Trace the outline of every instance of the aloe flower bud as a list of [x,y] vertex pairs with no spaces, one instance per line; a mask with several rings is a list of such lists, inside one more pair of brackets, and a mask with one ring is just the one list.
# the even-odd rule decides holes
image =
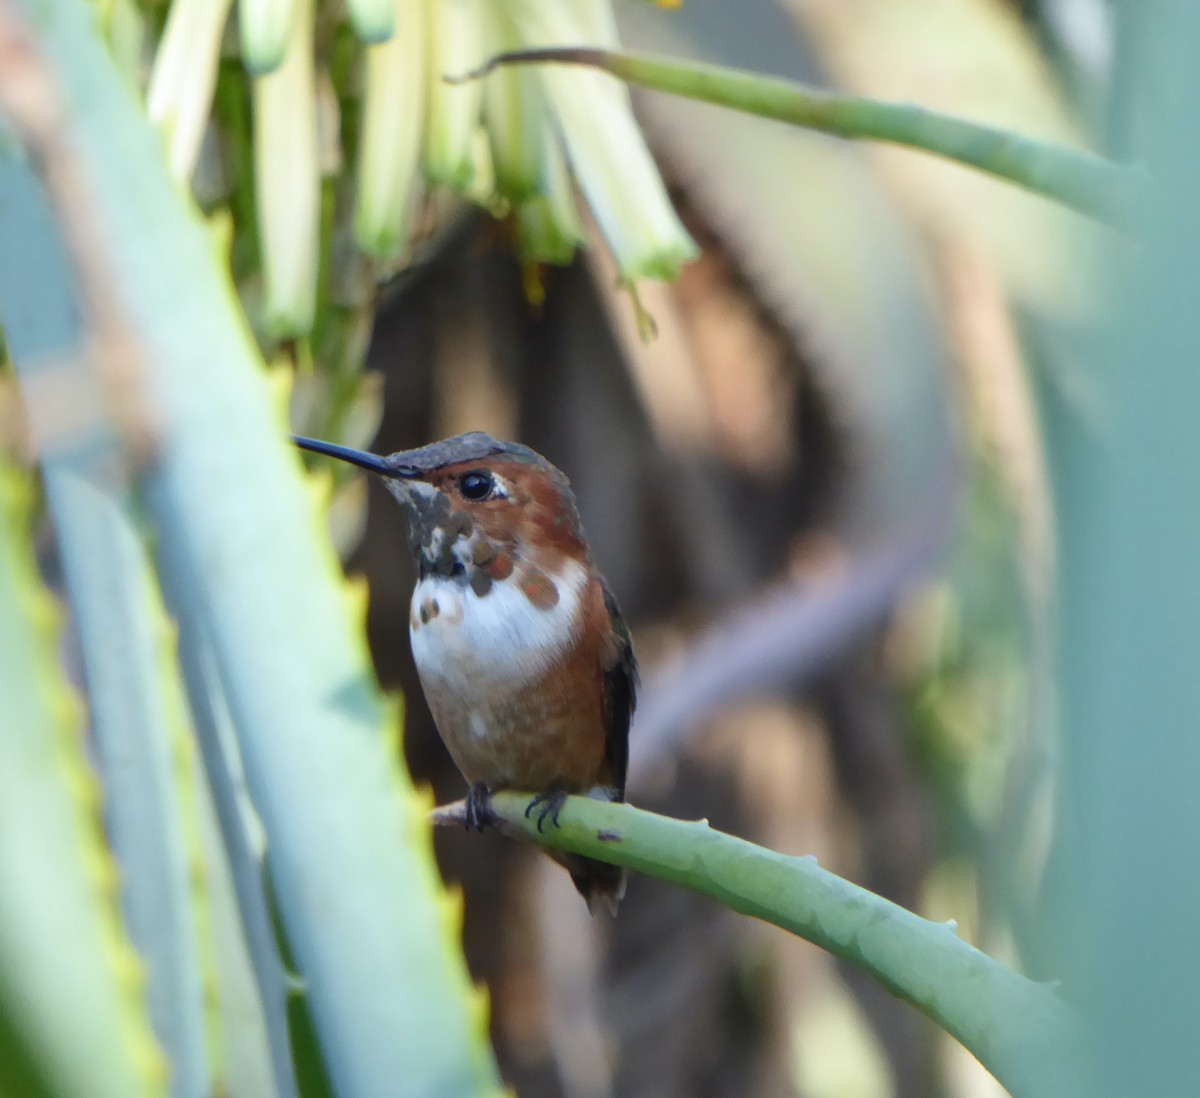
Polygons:
[[360,137],[354,234],[360,247],[377,258],[391,259],[404,248],[410,210],[418,188],[418,167],[424,125],[426,80],[426,9],[424,0],[393,0],[395,31],[388,41],[367,48],[362,131]]
[[[695,245],[677,217],[634,117],[627,90],[607,74],[565,66],[538,66],[538,75],[565,146],[573,173],[617,262],[622,280],[628,284],[642,278],[673,280],[683,262],[698,254]],[[525,47],[595,46],[619,49],[612,9],[604,0],[505,0]]]
[[166,140],[168,167],[173,180],[186,185],[194,173],[204,132],[211,110],[219,59],[221,39],[232,0],[176,0],[169,10],[162,38],[153,63],[147,96],[147,109],[150,119],[158,125]]
[[[429,111],[425,170],[430,183],[445,184],[462,191],[472,183],[475,156],[472,144],[480,123],[482,88],[479,79],[452,84],[443,78],[464,75],[477,69],[485,58],[483,10],[479,0],[432,0],[428,9],[430,25]],[[499,0],[484,0],[490,5]]]
[[395,31],[395,14],[393,0],[346,0],[347,13],[357,36],[366,43],[380,43],[389,39]]
[[282,63],[295,25],[302,0],[239,0],[238,9],[240,40],[244,66],[253,75],[264,75],[275,71]]
[[540,192],[526,199],[516,207],[516,216],[522,257],[530,262],[564,265],[572,261],[576,249],[585,239],[585,231],[577,209],[573,185],[561,150],[555,144],[546,143],[543,156]]
[[[544,164],[548,148],[556,148],[558,138],[553,134],[540,81],[536,72],[527,66],[505,65],[494,70],[484,80],[483,98],[484,122],[489,141],[497,189],[503,197],[515,203],[527,202],[538,194],[545,170]],[[487,3],[483,10],[489,52],[498,54],[518,50],[522,44],[502,3]]]
[[282,63],[274,73],[253,79],[254,130],[253,134],[257,216],[265,284],[266,322],[271,333],[280,337],[305,335],[311,329],[315,308],[318,266],[319,208],[320,181],[317,154],[317,132],[313,56],[313,0],[300,0]]
[[[576,202],[585,200],[626,284],[646,278],[671,279],[696,249],[673,208],[634,116],[625,86],[607,74],[570,65],[502,66],[482,77],[463,80],[496,54],[545,47],[619,48],[611,0],[344,0],[344,14],[366,42],[353,219],[354,238],[374,258],[392,263],[405,253],[413,210],[425,185],[446,186],[500,217],[512,215],[526,262],[568,263],[586,236]],[[317,0],[237,0],[242,53],[253,84],[255,182],[268,326],[275,335],[301,335],[311,328],[316,307],[322,174],[340,171],[341,135],[323,121],[339,109],[330,82],[314,90],[313,39]],[[212,100],[223,29],[232,0],[172,0],[148,95],[149,111],[165,132],[170,170],[177,180],[193,180]],[[343,18],[343,9],[333,6],[332,19]],[[321,133],[331,140],[318,148]]]

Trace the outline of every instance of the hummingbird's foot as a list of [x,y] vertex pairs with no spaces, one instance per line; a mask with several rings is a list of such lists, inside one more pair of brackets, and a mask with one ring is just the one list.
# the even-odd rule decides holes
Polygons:
[[486,785],[479,781],[471,785],[465,800],[465,825],[467,829],[482,832],[495,823],[496,818],[491,805],[491,794]]
[[555,827],[559,827],[559,814],[569,795],[564,790],[555,790],[537,795],[529,804],[524,814],[527,819],[537,809],[537,828],[540,834],[548,817]]

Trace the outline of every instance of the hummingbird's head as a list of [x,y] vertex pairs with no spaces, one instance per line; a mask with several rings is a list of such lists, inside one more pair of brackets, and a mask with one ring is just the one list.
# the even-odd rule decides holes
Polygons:
[[[567,476],[529,447],[497,440],[481,432],[470,432],[415,449],[382,456],[297,437],[298,446],[367,468],[379,474],[408,514],[410,546],[420,577],[435,575],[470,585],[481,596],[493,584],[513,577],[554,575],[566,561],[588,562],[588,550]],[[536,591],[526,592],[534,602]]]

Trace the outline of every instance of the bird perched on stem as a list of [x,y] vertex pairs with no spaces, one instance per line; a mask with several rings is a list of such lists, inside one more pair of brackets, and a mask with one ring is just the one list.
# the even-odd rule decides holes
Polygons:
[[[470,787],[466,803],[467,826],[482,830],[490,821],[489,794],[502,789],[536,793],[526,812],[554,825],[567,795],[581,793],[616,801],[624,800],[630,719],[635,705],[637,670],[630,637],[612,593],[593,563],[566,475],[532,449],[473,432],[386,457],[297,436],[298,446],[376,472],[408,513],[410,546],[418,573],[410,610],[410,641],[422,686],[440,735]],[[624,870],[593,859],[553,851],[593,911],[598,899],[614,912],[626,886]]]

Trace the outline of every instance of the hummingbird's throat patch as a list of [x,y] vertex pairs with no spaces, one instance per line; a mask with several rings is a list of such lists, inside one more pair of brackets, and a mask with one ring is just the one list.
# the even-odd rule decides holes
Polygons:
[[421,578],[432,575],[458,579],[463,583],[467,582],[467,567],[471,560],[470,544],[476,533],[476,524],[471,515],[461,511],[454,511],[447,496],[437,491],[428,492],[409,492],[405,504],[409,525],[409,543]]
[[[439,578],[469,589],[479,599],[491,595],[496,584],[510,582],[536,611],[551,611],[560,603],[560,589],[552,577],[529,561],[517,564],[509,548],[492,542],[470,513],[453,510],[449,499],[443,492],[409,491],[404,500],[409,520],[410,545],[418,566],[419,579]],[[438,616],[438,608],[422,605],[414,617],[414,627],[428,623]]]
[[409,506],[410,543],[417,562],[419,578],[440,577],[470,588],[478,598],[486,597],[492,590],[494,583],[506,581],[514,574],[515,562],[510,550],[492,542],[470,514],[452,510],[445,496],[440,493],[431,498],[422,497]]
[[508,580],[512,575],[515,567],[512,555],[489,541],[481,533],[471,548],[471,561],[473,566],[470,578],[470,587],[478,597],[486,597],[491,591],[494,583]]

